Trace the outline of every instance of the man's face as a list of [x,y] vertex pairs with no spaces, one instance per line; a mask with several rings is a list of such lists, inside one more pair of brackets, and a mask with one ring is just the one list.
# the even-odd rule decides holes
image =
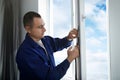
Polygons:
[[35,17],[33,20],[33,25],[31,29],[30,27],[27,31],[32,38],[37,41],[44,37],[44,33],[46,30],[44,27],[45,24],[42,18]]

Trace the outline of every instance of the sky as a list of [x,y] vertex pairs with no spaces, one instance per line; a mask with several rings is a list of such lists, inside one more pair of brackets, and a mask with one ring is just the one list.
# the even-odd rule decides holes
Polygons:
[[108,80],[108,60],[107,43],[107,25],[106,8],[106,1],[104,0],[85,0],[85,12],[86,18],[85,22],[86,36],[86,51],[87,55],[86,53],[87,61],[87,70],[88,80]]
[[[85,28],[86,52],[86,58],[87,80],[108,80],[108,60],[107,43],[107,25],[106,8],[106,0],[85,0],[85,10],[84,8],[86,18],[85,21]],[[71,28],[72,27],[71,22],[72,17],[71,16],[71,5],[70,0],[53,0],[53,22],[54,30],[53,30],[55,34],[54,36],[59,37],[63,37],[67,35]],[[56,57],[58,62],[64,57],[67,56],[62,54],[61,58],[58,54]],[[66,51],[67,50],[63,51],[66,52]]]

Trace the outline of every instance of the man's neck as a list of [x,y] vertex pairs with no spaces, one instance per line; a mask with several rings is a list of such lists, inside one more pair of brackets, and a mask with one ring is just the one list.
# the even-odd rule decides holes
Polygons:
[[40,39],[36,38],[30,35],[29,36],[36,42],[38,42],[40,40],[42,39]]

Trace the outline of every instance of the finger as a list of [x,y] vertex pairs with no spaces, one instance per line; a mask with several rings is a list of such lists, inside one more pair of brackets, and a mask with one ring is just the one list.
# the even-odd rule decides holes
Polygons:
[[74,37],[78,34],[77,33],[76,31],[72,31],[70,32],[73,37]]
[[79,45],[74,46],[77,48],[79,48]]
[[78,33],[78,31],[74,30],[75,31],[71,31],[71,33],[77,35]]

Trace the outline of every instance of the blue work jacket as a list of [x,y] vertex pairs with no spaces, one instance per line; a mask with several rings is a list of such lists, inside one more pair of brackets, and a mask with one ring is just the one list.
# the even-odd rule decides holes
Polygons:
[[45,47],[48,55],[47,57],[45,50],[37,43],[27,34],[26,35],[25,40],[23,42],[20,46],[17,52],[16,59],[17,65],[20,72],[20,80],[60,80],[65,74],[70,65],[69,61],[66,59],[61,63],[59,65],[55,66],[55,63],[53,53],[55,52],[63,49],[66,48],[71,45],[71,41],[69,41],[65,38],[67,37],[61,39],[57,38],[53,38],[49,36],[46,36],[43,38],[41,40]]

